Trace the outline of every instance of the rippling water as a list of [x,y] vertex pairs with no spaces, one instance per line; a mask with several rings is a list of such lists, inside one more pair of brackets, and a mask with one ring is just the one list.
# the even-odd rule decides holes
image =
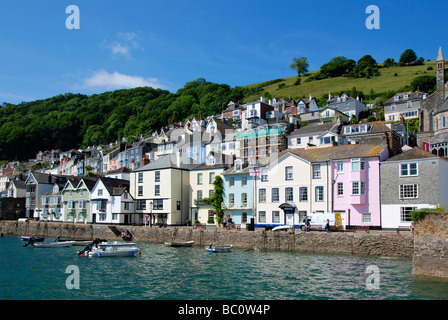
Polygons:
[[[138,257],[102,258],[81,258],[75,253],[83,247],[53,248],[24,248],[19,236],[6,236],[0,239],[0,299],[31,299],[148,300],[224,300],[272,300],[321,299],[325,300],[378,299],[448,299],[448,282],[412,278],[412,259],[368,257],[364,256],[309,254],[285,252],[234,250],[230,253],[207,253],[203,247],[179,248],[166,247],[161,244],[138,243],[143,253]],[[66,280],[71,274],[65,273],[67,266],[78,266],[80,274],[80,288],[71,290],[66,288]],[[365,272],[370,265],[378,266],[380,273],[379,289],[367,290],[366,281],[370,274]]]

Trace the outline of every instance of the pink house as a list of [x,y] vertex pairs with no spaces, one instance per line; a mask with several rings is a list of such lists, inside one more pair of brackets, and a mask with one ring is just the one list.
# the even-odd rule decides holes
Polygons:
[[381,229],[381,207],[380,184],[380,162],[387,159],[389,155],[387,144],[357,144],[350,148],[345,150],[345,154],[341,154],[336,157],[332,157],[333,195],[333,212],[340,213],[342,220],[342,225],[346,228],[352,228],[356,226],[361,226]]

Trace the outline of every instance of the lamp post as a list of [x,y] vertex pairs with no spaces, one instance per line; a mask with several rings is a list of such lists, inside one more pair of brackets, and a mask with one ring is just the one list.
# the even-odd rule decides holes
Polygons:
[[153,203],[151,200],[149,204],[150,206],[150,210],[149,223],[149,227],[152,227],[152,217]]

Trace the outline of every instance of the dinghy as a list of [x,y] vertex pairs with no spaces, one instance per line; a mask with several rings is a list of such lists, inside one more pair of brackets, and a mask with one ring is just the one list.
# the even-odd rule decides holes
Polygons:
[[234,245],[229,244],[217,246],[213,246],[211,242],[209,245],[204,248],[209,252],[229,252],[232,250],[233,246]]
[[165,242],[165,245],[169,247],[191,247],[193,245],[194,241],[193,240],[191,241],[185,241],[175,242],[173,241],[169,242]]
[[60,241],[58,242],[44,242],[34,243],[33,246],[37,248],[56,248],[73,246],[75,242],[76,241]]
[[83,253],[79,252],[77,253],[81,256],[92,257],[116,257],[135,256],[141,254],[141,252],[140,248],[134,247],[107,247],[105,248],[97,248],[89,250],[82,252]]

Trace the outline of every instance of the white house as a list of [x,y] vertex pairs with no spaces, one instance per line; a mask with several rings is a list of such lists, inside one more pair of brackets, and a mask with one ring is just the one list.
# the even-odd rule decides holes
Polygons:
[[91,206],[92,222],[95,223],[120,224],[130,224],[135,222],[134,211],[134,200],[129,191],[129,181],[104,177],[100,177],[97,181],[91,192]]

